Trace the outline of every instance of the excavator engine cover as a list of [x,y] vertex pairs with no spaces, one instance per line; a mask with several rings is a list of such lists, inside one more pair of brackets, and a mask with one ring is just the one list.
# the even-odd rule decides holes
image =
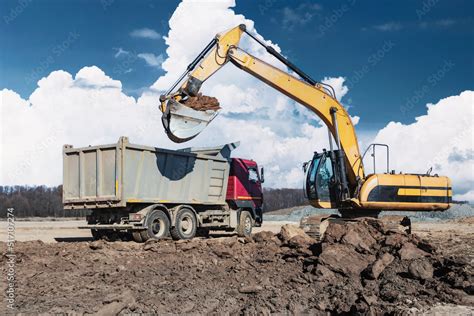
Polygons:
[[174,99],[170,99],[167,104],[166,109],[162,116],[162,122],[167,134],[168,138],[177,143],[185,142],[193,138],[203,131],[212,120],[217,116],[218,112],[217,110],[195,110],[180,103]]

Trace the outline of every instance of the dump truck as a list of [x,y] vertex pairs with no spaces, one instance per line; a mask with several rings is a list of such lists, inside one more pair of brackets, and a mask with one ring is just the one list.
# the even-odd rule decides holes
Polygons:
[[127,137],[121,137],[116,144],[94,146],[75,148],[71,145],[63,145],[63,205],[66,210],[91,209],[86,225],[78,228],[90,229],[94,239],[132,239],[138,242],[143,242],[149,239],[159,239],[171,236],[175,240],[192,238],[197,235],[206,235],[211,231],[235,232],[240,236],[250,236],[253,226],[261,226],[263,196],[262,187],[264,172],[253,160],[230,157],[231,153],[240,143],[233,143],[211,148],[188,148],[173,150],[131,144]]

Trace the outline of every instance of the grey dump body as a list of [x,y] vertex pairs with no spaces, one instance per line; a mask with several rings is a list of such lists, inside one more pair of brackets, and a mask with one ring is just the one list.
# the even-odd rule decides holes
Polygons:
[[91,209],[125,207],[130,204],[139,203],[149,204],[153,203],[201,205],[225,205],[227,186],[230,166],[229,162],[231,150],[239,144],[230,144],[214,148],[170,150],[131,144],[126,137],[121,137],[119,141],[115,144],[75,148],[66,144],[63,149],[63,203],[65,209]]

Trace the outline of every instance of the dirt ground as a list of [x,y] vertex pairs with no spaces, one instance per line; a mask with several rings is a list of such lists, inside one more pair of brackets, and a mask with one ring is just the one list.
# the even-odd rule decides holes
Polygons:
[[[289,314],[366,313],[421,314],[474,314],[473,286],[474,248],[474,220],[469,218],[455,221],[415,223],[413,236],[389,232],[369,221],[358,226],[332,225],[322,242],[317,242],[290,229],[281,222],[268,222],[250,238],[225,237],[178,242],[168,240],[148,243],[91,241],[89,232],[77,229],[84,221],[53,221],[16,222],[16,313],[65,313],[110,315],[136,313],[181,314],[263,314],[282,313]],[[2,243],[2,276],[6,273],[5,243]],[[2,221],[0,238],[6,240],[6,224]],[[2,292],[6,285],[2,282]]]

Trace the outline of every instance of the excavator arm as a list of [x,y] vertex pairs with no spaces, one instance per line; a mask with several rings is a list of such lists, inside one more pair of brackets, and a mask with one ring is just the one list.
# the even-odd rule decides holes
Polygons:
[[[244,25],[240,25],[230,30],[219,34],[188,67],[187,72],[177,81],[181,82],[187,74],[188,77],[176,92],[171,91],[177,87],[177,83],[164,95],[160,97],[163,116],[163,122],[168,135],[174,141],[185,141],[197,135],[216,116],[212,114],[207,118],[202,118],[203,114],[182,106],[179,101],[188,96],[196,96],[202,84],[228,62],[231,63],[296,101],[315,113],[328,127],[340,151],[340,157],[336,157],[343,164],[347,177],[341,177],[349,182],[341,185],[346,186],[347,193],[346,198],[350,198],[350,191],[354,190],[360,179],[364,179],[364,172],[356,135],[353,124],[349,115],[345,109],[337,100],[332,89],[330,90],[321,84],[316,82],[272,48],[261,41],[247,31]],[[301,77],[300,78],[279,69],[267,63],[239,48],[239,44],[242,34],[246,33],[265,47],[267,51],[281,61]],[[183,138],[176,136],[191,122],[192,127]],[[173,119],[178,124],[173,128]],[[197,118],[198,122],[192,121]]]

